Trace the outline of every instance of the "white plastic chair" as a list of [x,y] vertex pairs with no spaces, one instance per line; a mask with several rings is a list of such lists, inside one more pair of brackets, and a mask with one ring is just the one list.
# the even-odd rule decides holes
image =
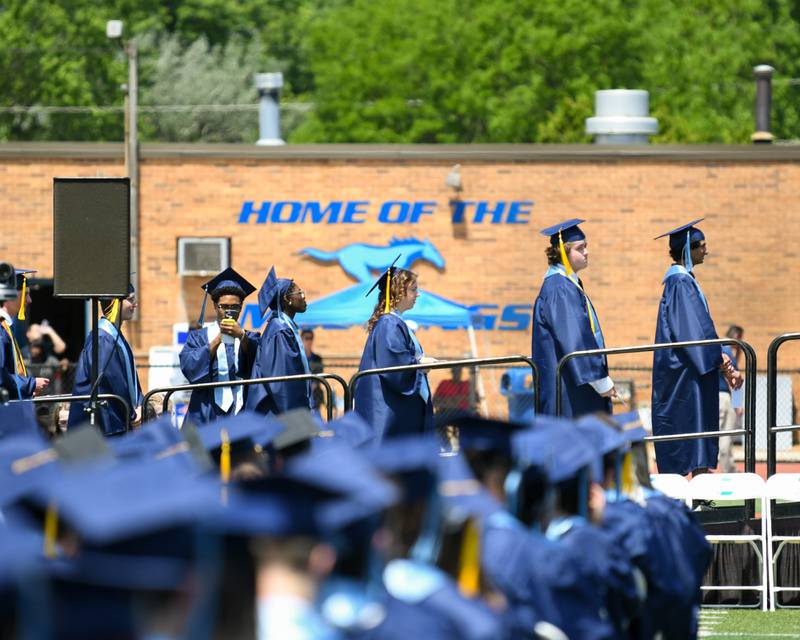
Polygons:
[[[769,524],[767,513],[766,485],[761,476],[751,473],[707,473],[693,477],[689,483],[691,499],[696,500],[729,501],[757,499],[761,502],[762,525],[760,534],[723,535],[707,534],[706,539],[712,544],[748,544],[753,548],[761,566],[761,583],[757,585],[730,585],[718,586],[704,585],[700,588],[707,591],[737,590],[744,591],[758,591],[761,596],[761,609],[766,612],[768,589],[767,570],[768,560],[767,531]],[[714,605],[720,607],[727,605]]]
[[[779,556],[786,544],[800,544],[800,535],[791,536],[785,535],[773,535],[773,524],[771,500],[780,500],[794,502],[800,502],[800,473],[780,473],[772,476],[766,481],[767,505],[766,515],[768,560],[770,571],[769,577],[770,597],[770,608],[773,612],[778,606],[777,601],[777,593],[781,591],[800,591],[800,586],[776,586],[776,567]],[[775,550],[775,543],[779,543]]]
[[683,475],[666,473],[664,474],[650,474],[651,483],[655,489],[667,496],[685,502],[691,509],[691,499],[689,487],[689,482]]

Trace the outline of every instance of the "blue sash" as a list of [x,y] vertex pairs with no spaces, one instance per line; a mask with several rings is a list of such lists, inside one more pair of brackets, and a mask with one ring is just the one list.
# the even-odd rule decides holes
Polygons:
[[[120,334],[118,347],[122,352],[125,368],[129,397],[131,401],[131,409],[135,410],[138,398],[138,386],[135,374],[135,367],[128,351],[122,343],[127,341]],[[117,327],[106,318],[104,317],[99,320],[99,329],[112,336],[116,342],[118,333]]]
[[696,289],[705,307],[707,312],[709,312],[708,304],[703,292],[698,282],[684,266],[676,264],[673,264],[667,271],[663,279],[662,283],[665,283],[668,278],[674,275],[683,274],[687,275]]

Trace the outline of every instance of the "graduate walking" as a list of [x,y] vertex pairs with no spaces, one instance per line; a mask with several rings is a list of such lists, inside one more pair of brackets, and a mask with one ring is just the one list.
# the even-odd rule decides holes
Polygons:
[[17,298],[0,302],[0,389],[7,391],[9,399],[16,400],[29,399],[38,393],[48,385],[49,378],[28,376],[22,352],[13,333],[13,324],[16,319],[25,320],[25,306],[30,302],[30,296],[27,290],[26,276],[36,271],[16,269],[15,274],[15,281],[17,293]]
[[[571,352],[604,348],[605,344],[596,312],[577,274],[588,267],[589,257],[586,236],[578,225],[586,220],[571,219],[542,230],[542,234],[550,237],[550,245],[546,251],[549,266],[533,309],[532,328],[532,356],[540,375],[541,411],[547,415],[556,415],[556,372],[558,363],[562,357]],[[611,413],[611,398],[616,396],[615,386],[608,374],[607,360],[604,356],[572,358],[562,371],[561,416],[574,417],[598,411]]]
[[[134,288],[129,283],[129,294],[127,298],[102,301],[102,315],[98,324],[98,375],[97,394],[113,394],[121,396],[129,402],[131,413],[129,417],[132,425],[136,425],[141,419],[141,405],[143,398],[132,350],[121,331],[122,323],[131,319],[137,306]],[[109,400],[107,405],[98,410],[96,423],[106,436],[118,435],[126,432],[124,409],[119,402]],[[91,331],[87,337],[76,367],[73,395],[90,395],[92,388],[91,370],[92,356],[92,336]],[[89,401],[71,403],[67,429],[89,422],[89,416],[86,410]]]
[[[366,295],[378,288],[378,299],[367,326],[368,336],[358,370],[437,362],[434,358],[426,356],[414,332],[400,315],[414,306],[418,293],[417,276],[413,272],[391,266],[378,280]],[[433,427],[433,413],[430,387],[424,370],[415,370],[366,376],[359,380],[354,391],[355,410],[374,428],[377,441],[400,434],[420,433]]]
[[[700,433],[718,430],[719,397],[718,371],[722,372],[731,388],[737,389],[742,386],[743,378],[719,345],[680,349],[665,349],[653,352],[652,420],[654,436],[684,433]],[[703,232],[695,226],[704,218],[700,218],[655,238],[669,237],[669,253],[673,262],[663,279],[664,288],[658,311],[655,343],[709,340],[718,338],[705,296],[693,272],[695,266],[704,262],[708,249]],[[696,474],[716,467],[719,447],[716,437],[668,442],[655,442],[656,459],[659,473]]]
[[[211,297],[216,315],[216,321],[189,332],[186,342],[179,355],[181,371],[191,384],[249,379],[260,334],[244,330],[238,323],[245,298],[255,291],[255,287],[232,268],[228,268],[203,285],[205,293],[199,323],[204,321],[207,298]],[[185,419],[197,425],[210,422],[222,416],[238,413],[243,407],[247,391],[243,385],[210,389],[197,389],[192,392]]]
[[[267,324],[259,341],[251,378],[292,376],[310,373],[310,369],[298,328],[294,318],[297,313],[303,313],[307,307],[304,291],[291,279],[277,277],[273,266],[260,289],[258,297],[262,317],[269,313]],[[246,409],[269,415],[281,414],[296,408],[313,409],[313,404],[310,379],[251,386],[247,394]]]

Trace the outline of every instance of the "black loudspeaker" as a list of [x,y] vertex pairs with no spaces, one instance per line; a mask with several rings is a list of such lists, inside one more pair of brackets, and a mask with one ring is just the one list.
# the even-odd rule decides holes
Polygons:
[[112,297],[127,297],[130,277],[130,178],[54,178],[54,296],[81,298],[105,296]]

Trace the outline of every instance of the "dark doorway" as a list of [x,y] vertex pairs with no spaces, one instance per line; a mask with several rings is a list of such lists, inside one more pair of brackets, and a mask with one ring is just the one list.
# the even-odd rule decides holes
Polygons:
[[50,324],[59,335],[66,342],[66,356],[72,363],[77,360],[83,347],[86,335],[86,313],[84,300],[53,298],[53,280],[33,279],[28,281],[32,303],[26,313],[28,325],[45,321]]

